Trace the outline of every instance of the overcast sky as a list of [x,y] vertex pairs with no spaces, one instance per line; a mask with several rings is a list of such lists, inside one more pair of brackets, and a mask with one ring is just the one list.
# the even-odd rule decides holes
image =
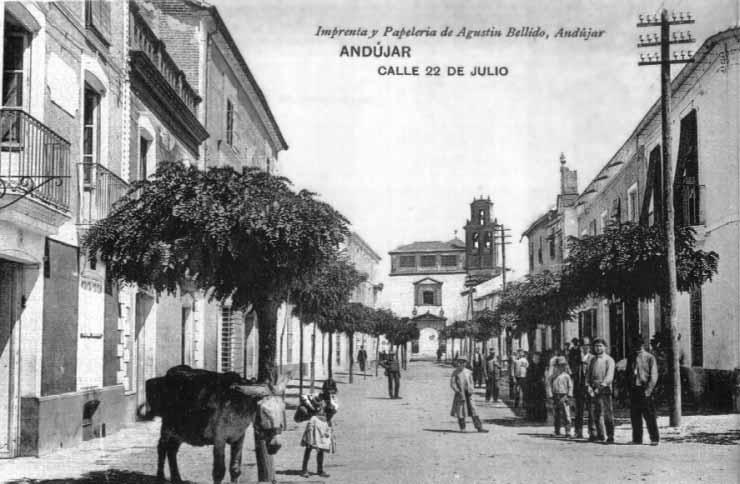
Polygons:
[[[698,23],[687,27],[699,41],[689,49],[697,50],[706,37],[737,24],[739,0],[687,1],[655,1],[429,0],[345,1],[336,0],[214,0],[267,99],[290,148],[280,155],[279,167],[299,188],[313,189],[350,219],[355,230],[383,257],[382,275],[388,274],[388,250],[414,241],[450,239],[465,224],[473,196],[491,196],[496,218],[512,229],[513,243],[506,255],[519,277],[527,271],[526,243],[518,243],[522,230],[554,204],[559,185],[558,158],[563,151],[571,168],[578,170],[580,191],[623,143],[659,94],[659,67],[638,67],[637,36],[659,30],[636,28],[638,13],[659,13],[659,8],[692,12]],[[437,30],[437,38],[327,38],[314,35],[318,28],[379,28],[429,28]],[[550,34],[550,39],[512,38],[440,38],[439,33],[447,25],[456,33],[463,27],[475,29],[494,27],[507,34],[509,27],[540,27]],[[379,39],[383,45],[411,46],[411,59],[346,58],[339,55],[342,45],[375,45]],[[442,77],[379,76],[379,65],[408,66],[441,66]],[[477,65],[507,66],[507,77],[446,77],[446,66],[466,66],[466,71]],[[559,27],[604,30],[602,37],[588,40],[553,38]]]

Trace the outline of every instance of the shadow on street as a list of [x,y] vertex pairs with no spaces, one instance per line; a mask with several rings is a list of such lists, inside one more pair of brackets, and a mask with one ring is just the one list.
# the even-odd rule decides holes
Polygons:
[[662,442],[681,443],[698,443],[714,445],[736,445],[740,444],[740,430],[731,430],[726,432],[717,433],[699,432],[682,436],[667,436],[662,438]]
[[[160,484],[163,482],[152,475],[147,475],[139,472],[135,472],[113,469],[102,471],[96,471],[87,473],[80,477],[74,478],[50,479],[35,480],[33,479],[23,479],[6,482],[8,484],[98,484],[102,483],[109,484]],[[190,481],[182,481],[186,484],[195,484]]]

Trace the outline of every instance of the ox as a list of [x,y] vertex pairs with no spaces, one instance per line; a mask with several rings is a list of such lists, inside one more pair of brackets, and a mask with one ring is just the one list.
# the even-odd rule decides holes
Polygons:
[[172,367],[164,377],[147,380],[146,388],[148,411],[143,417],[148,419],[159,415],[162,420],[160,437],[158,445],[157,479],[164,480],[164,460],[169,460],[170,478],[173,483],[181,483],[176,456],[182,442],[196,446],[213,445],[214,457],[212,475],[215,484],[221,484],[225,474],[225,445],[230,445],[230,459],[229,472],[232,483],[237,483],[241,472],[242,450],[246,428],[254,423],[255,435],[266,442],[268,454],[275,454],[280,446],[276,437],[285,428],[284,381],[276,385],[257,385],[235,373],[219,373],[182,366]]

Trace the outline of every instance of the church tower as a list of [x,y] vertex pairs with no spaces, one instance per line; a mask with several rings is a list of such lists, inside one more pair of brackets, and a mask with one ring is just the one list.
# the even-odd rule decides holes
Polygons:
[[492,219],[493,204],[490,197],[484,198],[474,199],[470,206],[471,210],[470,218],[464,228],[466,233],[466,270],[468,274],[468,285],[478,284],[493,277],[498,274],[500,270],[498,266],[496,246],[496,237],[498,233],[497,219]]

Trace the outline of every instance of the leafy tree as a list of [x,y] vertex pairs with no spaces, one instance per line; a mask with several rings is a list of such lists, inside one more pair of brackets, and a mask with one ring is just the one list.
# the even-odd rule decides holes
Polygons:
[[[659,295],[667,285],[666,246],[662,227],[628,223],[619,225],[614,224],[606,228],[603,234],[569,239],[570,250],[564,275],[564,284],[574,296],[584,298],[590,296],[628,300],[647,300]],[[715,252],[695,249],[695,231],[690,227],[677,227],[676,232],[676,256],[678,289],[683,292],[702,285],[717,273],[719,255]]]
[[109,216],[92,227],[84,241],[85,247],[91,256],[100,255],[112,277],[163,292],[175,293],[181,284],[186,283],[204,291],[212,298],[222,302],[231,297],[233,307],[246,308],[252,304],[257,315],[260,338],[258,380],[265,381],[274,378],[277,310],[297,281],[333,259],[338,247],[348,234],[347,220],[328,204],[317,200],[314,194],[304,190],[293,192],[288,179],[270,175],[258,169],[246,169],[242,174],[230,168],[213,168],[203,171],[174,162],[161,163],[152,178],[134,183],[130,191],[114,208]]
[[339,320],[341,325],[341,331],[348,335],[349,343],[349,383],[353,383],[354,342],[354,334],[358,332],[362,333],[367,332],[371,329],[373,314],[371,309],[360,303],[354,302],[345,305],[340,312]]
[[404,363],[404,367],[405,369],[406,353],[406,346],[408,342],[419,338],[419,330],[415,323],[410,323],[408,318],[402,318],[386,330],[386,338],[392,346],[396,346],[396,352],[400,347],[402,352],[400,357]]
[[[323,329],[331,329],[331,322],[337,321],[342,309],[347,303],[354,288],[366,279],[365,275],[359,273],[343,253],[339,253],[297,281],[291,292],[291,301],[295,302],[294,311],[303,324],[314,323]],[[311,344],[311,388],[313,388],[315,377],[315,360],[316,348],[314,331]],[[301,332],[300,364],[303,365],[303,355],[302,344],[303,330]],[[299,385],[302,394],[303,380],[301,373]]]
[[379,308],[381,309],[374,309],[371,314],[372,318],[367,330],[368,334],[376,337],[376,377],[378,374],[378,367],[377,363],[380,359],[379,355],[380,341],[380,336],[385,334],[396,324],[398,324],[399,320],[397,316],[389,309]]
[[529,274],[522,280],[509,283],[495,311],[495,317],[499,324],[504,324],[516,321],[515,331],[519,334],[527,334],[530,345],[534,338],[534,334],[538,324],[555,325],[570,317],[572,310],[582,301],[571,293],[567,291],[561,283],[561,275],[548,271],[536,274]]

